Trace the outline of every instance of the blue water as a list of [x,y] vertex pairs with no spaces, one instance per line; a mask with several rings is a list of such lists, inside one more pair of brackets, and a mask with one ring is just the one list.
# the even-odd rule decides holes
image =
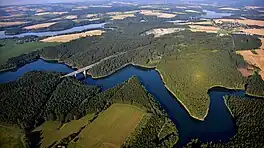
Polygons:
[[204,10],[202,11],[206,13],[206,14],[201,16],[204,18],[221,18],[226,16],[230,16],[233,14],[231,13],[220,13],[213,11],[208,10]]
[[[179,132],[180,139],[177,145],[178,147],[182,147],[182,145],[187,143],[190,139],[194,138],[198,138],[204,142],[211,141],[226,141],[236,134],[236,128],[233,119],[224,102],[223,96],[232,94],[242,96],[244,95],[244,91],[240,90],[229,90],[222,88],[214,88],[209,91],[209,95],[211,99],[210,105],[210,109],[208,115],[205,119],[205,121],[200,121],[192,118],[184,108],[171,93],[167,90],[162,81],[158,72],[154,69],[146,69],[130,65],[116,72],[109,76],[99,79],[94,79],[89,77],[83,80],[87,84],[101,86],[103,91],[123,82],[133,76],[137,76],[149,93],[153,95],[155,99],[157,99],[166,111],[170,117],[176,125]],[[1,83],[10,81],[15,80],[26,72],[34,70],[52,71],[68,73],[74,71],[64,64],[48,63],[42,60],[38,60],[38,61],[28,64],[20,68],[15,72],[6,72],[0,74],[0,81]]]
[[13,72],[13,71],[6,72],[0,73],[0,83],[4,83],[17,80],[18,78],[22,76],[27,72],[35,70],[42,71],[53,71],[65,73],[69,73],[74,71],[74,70],[63,64],[54,63],[50,63],[45,61],[41,59],[40,59],[36,61],[26,65],[20,68]]
[[106,23],[102,23],[98,24],[92,24],[81,26],[75,27],[68,29],[60,31],[55,31],[39,32],[29,32],[16,35],[5,35],[5,31],[0,31],[0,39],[5,38],[21,37],[30,36],[28,35],[33,35],[41,37],[48,36],[52,36],[68,33],[78,32],[83,31],[88,29],[103,28]]

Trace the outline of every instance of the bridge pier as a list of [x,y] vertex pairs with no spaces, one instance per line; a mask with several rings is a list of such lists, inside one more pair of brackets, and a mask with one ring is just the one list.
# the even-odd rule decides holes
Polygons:
[[87,73],[85,69],[83,72],[83,74],[86,78]]
[[77,73],[74,74],[75,78],[77,77]]

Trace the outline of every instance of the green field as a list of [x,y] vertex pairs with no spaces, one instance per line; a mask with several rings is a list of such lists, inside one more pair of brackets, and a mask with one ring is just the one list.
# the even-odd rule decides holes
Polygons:
[[75,143],[78,145],[82,146],[86,148],[107,147],[120,147],[133,130],[134,130],[144,115],[144,111],[135,106],[124,104],[113,104],[105,111],[100,114],[98,118],[89,125],[83,129],[79,136],[79,140]]
[[80,129],[90,123],[90,120],[95,116],[92,114],[87,114],[87,115],[78,120],[73,120],[61,126],[60,122],[56,121],[47,121],[39,127],[33,131],[42,131],[42,133],[41,137],[43,138],[41,142],[41,147],[47,147],[53,144],[54,143],[58,144],[59,143],[65,138],[66,138],[72,134],[79,132]]
[[236,68],[235,63],[232,58],[227,51],[221,51],[207,50],[195,49],[197,50],[187,51],[175,54],[162,58],[162,59],[158,66],[159,71],[163,77],[163,80],[167,86],[174,94],[177,98],[185,107],[191,115],[195,118],[202,120],[206,117],[209,107],[210,101],[209,97],[207,93],[208,89],[215,86],[221,86],[231,88],[243,88],[244,79],[240,73]]
[[8,60],[9,58],[21,55],[22,54],[30,52],[35,50],[40,49],[44,47],[58,45],[58,43],[51,43],[33,42],[29,42],[21,44],[17,44],[15,40],[13,39],[6,39],[4,40],[0,40],[1,47],[0,48],[0,64],[2,64]]
[[17,147],[21,148],[26,147],[24,142],[23,140],[24,136],[21,132],[21,131],[18,127],[12,126],[0,125],[0,147],[3,148],[17,148]]

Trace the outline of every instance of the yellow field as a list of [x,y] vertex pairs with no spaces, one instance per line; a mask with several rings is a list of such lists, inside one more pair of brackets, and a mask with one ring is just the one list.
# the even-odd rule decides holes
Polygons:
[[246,25],[253,25],[264,26],[264,21],[258,20],[244,19],[215,19],[214,21],[217,23],[221,24],[223,22],[236,22]]
[[17,21],[15,22],[0,22],[0,27],[5,27],[10,26],[24,24],[28,22]]
[[69,15],[64,18],[66,19],[77,19],[77,15]]
[[258,54],[254,54],[249,50],[245,50],[247,51],[242,51],[236,52],[241,55],[242,55],[244,59],[248,64],[253,65],[261,69],[260,73],[259,73],[262,77],[263,81],[264,79],[264,50],[256,50],[254,51]]
[[264,29],[244,29],[240,30],[242,31],[249,34],[261,35],[264,36]]
[[156,16],[160,18],[172,18],[176,16],[176,14],[164,13],[159,12],[159,10],[141,10],[140,13],[141,14],[149,16]]
[[33,25],[24,27],[24,29],[34,29],[45,28],[50,26],[56,24],[56,22],[52,22],[48,23],[45,23]]
[[78,120],[72,120],[71,122],[67,123],[60,127],[60,122],[56,121],[47,121],[44,123],[39,127],[34,130],[35,131],[41,131],[42,133],[41,137],[43,138],[41,141],[41,147],[47,147],[51,145],[55,142],[55,143],[59,143],[63,138],[65,138],[74,133],[76,133],[83,127],[89,124],[91,119],[95,116],[92,114],[87,114],[87,115]]
[[103,35],[101,34],[105,32],[101,30],[91,30],[93,31],[88,31],[80,33],[69,34],[67,35],[62,35],[51,37],[46,38],[40,41],[45,42],[69,42],[69,41],[77,39],[83,37],[90,36],[101,35]]
[[60,15],[68,13],[69,12],[43,12],[39,13],[34,14],[38,16],[47,15]]
[[98,116],[93,122],[83,129],[79,136],[79,140],[76,143],[86,148],[110,147],[120,147],[129,135],[131,134],[145,114],[144,111],[134,106],[126,104],[113,104],[105,111]]
[[133,14],[123,14],[119,15],[111,16],[113,20],[119,20],[124,19],[130,17],[135,17],[135,15]]
[[220,10],[227,10],[236,11],[241,10],[237,8],[225,7],[224,8],[220,8]]
[[213,33],[217,33],[220,29],[220,28],[212,26],[204,26],[194,25],[190,25],[188,26],[192,29],[189,29],[194,32],[202,32]]
[[96,17],[98,15],[96,14],[87,14],[86,16],[87,18]]

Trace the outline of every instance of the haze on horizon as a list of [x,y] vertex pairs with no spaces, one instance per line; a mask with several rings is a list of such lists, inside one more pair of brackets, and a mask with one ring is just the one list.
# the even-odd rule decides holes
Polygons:
[[[202,2],[211,3],[225,4],[227,5],[231,4],[235,4],[254,5],[259,5],[264,6],[264,0],[224,0],[112,0],[115,1],[124,1],[141,3],[177,3],[194,2],[198,3]],[[96,2],[113,1],[111,0],[0,0],[0,6],[11,5],[15,5],[34,4],[39,4],[56,3],[67,3],[86,2]]]
[[[0,6],[9,5],[17,5],[32,4],[36,4],[51,3],[73,3],[77,2],[92,1],[90,0],[0,0]],[[95,1],[99,1],[101,0],[97,0]]]

